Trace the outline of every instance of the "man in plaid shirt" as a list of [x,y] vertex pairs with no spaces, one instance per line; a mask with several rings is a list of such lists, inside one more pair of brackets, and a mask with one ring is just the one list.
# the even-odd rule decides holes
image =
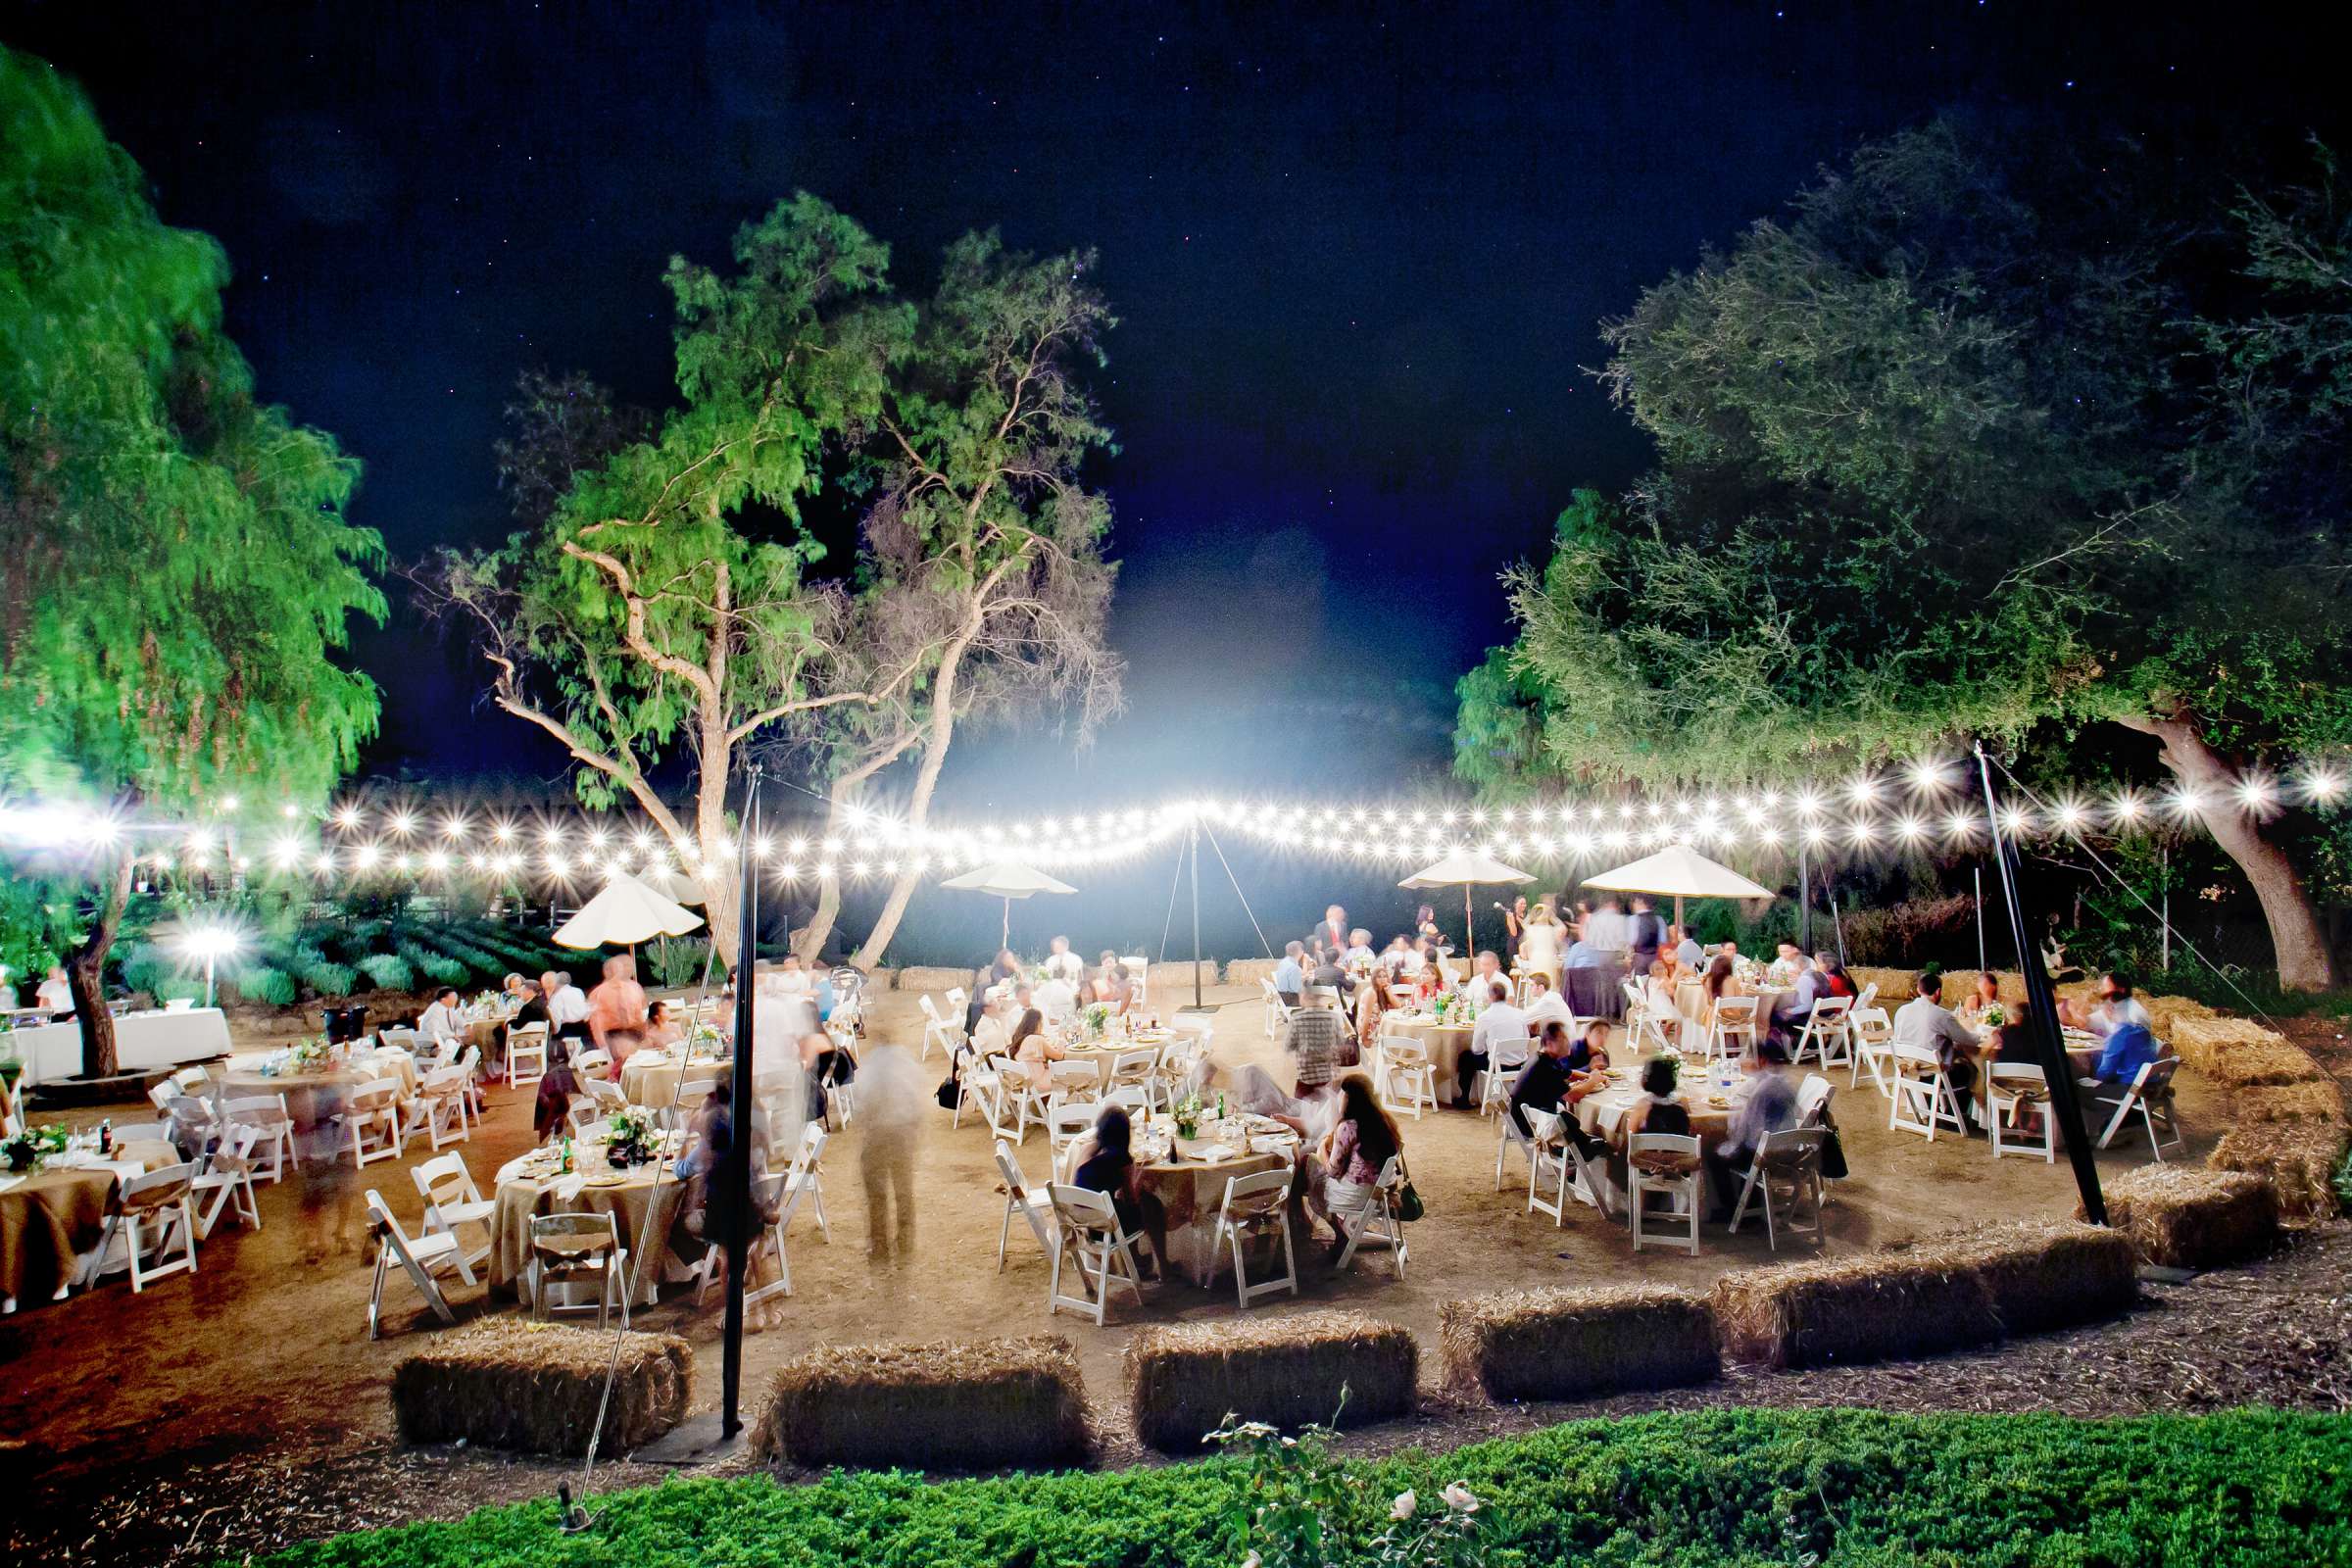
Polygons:
[[1311,988],[1301,996],[1300,1004],[1291,1019],[1284,1046],[1297,1059],[1297,1078],[1302,1090],[1330,1082],[1341,1065],[1348,1064],[1344,1053],[1354,1044],[1347,1023],[1321,992]]

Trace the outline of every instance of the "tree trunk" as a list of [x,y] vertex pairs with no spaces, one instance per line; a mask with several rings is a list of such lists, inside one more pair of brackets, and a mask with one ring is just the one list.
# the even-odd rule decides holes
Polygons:
[[841,905],[838,878],[821,880],[816,907],[794,950],[806,965],[813,965],[818,962],[826,943],[830,940]]
[[[933,715],[922,760],[909,797],[908,823],[917,829],[927,825],[927,813],[952,739],[955,722],[955,665],[947,663],[935,690]],[[865,940],[851,960],[858,968],[869,970],[876,966],[893,937],[920,878],[916,870],[902,870]]]
[[125,910],[133,880],[133,859],[126,850],[111,870],[100,903],[99,915],[83,942],[68,955],[64,963],[82,1040],[84,1076],[109,1077],[119,1070],[116,1031],[103,992],[103,969]]
[[2236,808],[2233,774],[2201,738],[2190,716],[2120,719],[2124,726],[2161,741],[2160,759],[2183,788],[2202,803],[2197,813],[2218,846],[2238,865],[2258,899],[2274,944],[2280,987],[2297,991],[2325,991],[2334,986],[2332,956],[2302,881],[2284,851],[2265,837],[2255,816]]

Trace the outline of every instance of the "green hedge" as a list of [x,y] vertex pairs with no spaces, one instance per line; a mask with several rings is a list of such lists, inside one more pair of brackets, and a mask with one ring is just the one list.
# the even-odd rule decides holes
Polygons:
[[[2087,1422],[2053,1416],[1904,1416],[1865,1410],[1687,1412],[1572,1423],[1434,1457],[1414,1453],[1362,1465],[1357,1542],[1368,1540],[1390,1495],[1410,1484],[1431,1499],[1446,1482],[1463,1479],[1487,1501],[1492,1564],[1692,1568],[1818,1562],[1825,1568],[2032,1565],[2071,1568],[2280,1568],[2352,1562],[2352,1418],[2261,1411]],[[1246,1550],[1229,1513],[1240,1494],[1240,1466],[1218,1461],[1112,1473],[1033,1475],[929,1484],[904,1474],[837,1474],[808,1486],[779,1486],[764,1477],[684,1482],[599,1498],[600,1525],[578,1539],[558,1534],[550,1501],[482,1510],[466,1520],[334,1538],[266,1559],[286,1568],[413,1568],[463,1563],[527,1568],[683,1568],[690,1564],[854,1563],[932,1568],[1231,1568]]]

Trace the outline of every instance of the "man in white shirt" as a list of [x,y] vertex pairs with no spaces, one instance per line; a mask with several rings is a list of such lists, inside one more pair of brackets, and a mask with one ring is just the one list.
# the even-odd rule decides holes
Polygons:
[[2132,996],[2129,982],[2112,971],[2101,975],[2096,985],[2099,1003],[2085,1010],[2071,1000],[2063,1001],[2058,1004],[2063,1023],[2087,1030],[2103,1039],[2119,1027],[2130,1023],[2153,1031],[2152,1017],[2141,1003]]
[[435,995],[432,1002],[419,1016],[416,1030],[425,1044],[437,1050],[445,1046],[454,1047],[462,1043],[463,1027],[459,1014],[458,994],[454,987],[442,987]]
[[1584,937],[1585,944],[1611,958],[1621,957],[1630,940],[1630,924],[1615,897],[1604,899],[1587,922]]
[[542,976],[542,989],[547,1000],[551,1037],[577,1039],[587,1039],[587,1021],[591,1006],[586,994],[573,984],[569,973],[551,971]]
[[35,1006],[46,1011],[57,1021],[72,1018],[76,1010],[66,972],[62,965],[53,965],[35,991]]
[[1700,945],[1682,926],[1673,926],[1670,932],[1674,947],[1677,964],[1684,968],[1695,970],[1702,967],[1706,956]]
[[1356,928],[1350,931],[1348,944],[1342,960],[1350,967],[1368,967],[1373,961],[1375,955],[1370,945],[1371,933],[1364,928]]
[[1084,962],[1071,951],[1069,939],[1064,935],[1057,935],[1051,939],[1049,956],[1041,967],[1049,980],[1068,980],[1074,987],[1084,976]]
[[1896,1048],[1932,1053],[1942,1066],[1951,1085],[1964,1122],[1972,1133],[1977,1131],[1974,1109],[1975,1054],[1981,1042],[1939,1002],[1940,977],[1931,971],[1919,976],[1917,995],[1896,1010],[1891,1021],[1891,1043]]
[[1539,1032],[1545,1021],[1557,1021],[1572,1031],[1575,1027],[1575,1017],[1572,1009],[1561,995],[1551,988],[1548,977],[1540,971],[1530,974],[1529,982],[1534,994],[1522,1012],[1531,1033]]
[[1508,985],[1498,978],[1489,981],[1485,1006],[1474,1026],[1470,1047],[1461,1054],[1456,1066],[1455,1105],[1468,1108],[1472,1084],[1478,1072],[1514,1069],[1526,1061],[1531,1034],[1528,1013],[1508,1001]]
[[1504,979],[1500,959],[1496,954],[1490,950],[1480,952],[1475,957],[1473,972],[1464,979],[1460,988],[1464,995],[1482,1006],[1486,1004],[1489,989],[1495,983]]
[[982,1055],[1007,1051],[1009,1044],[1009,1026],[1006,1019],[1006,1004],[1002,999],[989,999],[984,1004],[982,1013],[970,1036],[970,1043],[975,1053]]
[[777,990],[782,995],[804,997],[811,995],[814,983],[798,954],[788,954],[782,958],[777,975]]
[[1070,1017],[1077,1008],[1079,991],[1075,980],[1056,975],[1034,989],[1033,998],[1036,1006],[1047,1023],[1058,1023]]

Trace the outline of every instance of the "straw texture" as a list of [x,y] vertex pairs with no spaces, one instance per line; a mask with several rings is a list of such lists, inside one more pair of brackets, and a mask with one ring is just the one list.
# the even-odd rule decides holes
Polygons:
[[787,1362],[777,1373],[766,1411],[754,1427],[754,1452],[770,1461],[782,1455],[804,1465],[970,1469],[1081,1461],[1091,1448],[1080,1371],[1069,1340],[1040,1336],[1020,1339],[825,1347]]
[[[411,1445],[466,1441],[483,1446],[568,1455],[585,1454],[613,1348],[609,1333],[508,1316],[486,1320],[438,1337],[396,1366],[391,1396],[401,1436]],[[674,1335],[625,1332],[601,1446],[606,1453],[623,1453],[668,1432],[686,1413],[693,1355],[687,1343]]]
[[1669,1286],[1631,1286],[1508,1292],[1445,1302],[1441,1310],[1441,1343],[1451,1387],[1497,1401],[1579,1398],[1629,1390],[1661,1390],[1713,1380],[1720,1371],[1714,1320],[1705,1296]]
[[1409,1413],[1416,1405],[1419,1345],[1410,1330],[1349,1311],[1320,1310],[1289,1315],[1140,1329],[1129,1343],[1124,1362],[1135,1433],[1141,1443],[1169,1451],[1195,1451],[1204,1434],[1223,1426],[1228,1415],[1288,1428],[1334,1419],[1350,1426]]

